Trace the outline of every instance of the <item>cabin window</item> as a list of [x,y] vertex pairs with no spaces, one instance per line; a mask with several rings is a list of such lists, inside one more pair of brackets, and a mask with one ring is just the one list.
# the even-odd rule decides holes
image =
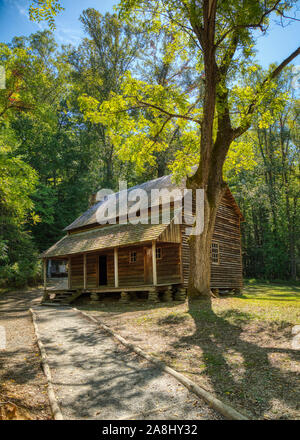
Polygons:
[[219,243],[213,242],[212,241],[211,248],[211,262],[214,264],[220,264],[219,246]]
[[156,248],[156,259],[162,259],[162,248]]
[[136,251],[132,251],[131,253],[130,251],[129,258],[129,262],[131,263],[135,263],[137,260],[137,255]]

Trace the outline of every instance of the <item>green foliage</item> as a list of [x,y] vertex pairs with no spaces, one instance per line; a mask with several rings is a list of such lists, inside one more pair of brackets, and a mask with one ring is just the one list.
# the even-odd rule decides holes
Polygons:
[[[99,100],[87,93],[82,95],[79,101],[86,120],[105,125],[120,158],[125,162],[130,161],[135,164],[138,173],[144,173],[148,165],[154,167],[160,154],[164,154],[171,148],[174,137],[179,134],[180,146],[169,164],[170,169],[180,176],[188,174],[192,165],[199,164],[201,160],[200,148],[201,140],[201,133],[204,117],[203,97],[205,92],[206,82],[204,69],[207,69],[202,31],[204,27],[205,3],[199,5],[193,1],[178,2],[177,0],[159,1],[144,0],[142,1],[122,0],[118,7],[121,17],[128,23],[135,22],[149,37],[150,45],[163,47],[160,56],[163,64],[176,66],[171,75],[162,83],[156,84],[148,74],[146,81],[139,78],[139,69],[134,77],[131,72],[126,72],[122,79],[119,92],[112,91],[107,101]],[[260,120],[261,127],[267,128],[272,122],[271,112],[262,105],[273,96],[276,85],[273,76],[274,66],[264,73],[255,62],[255,39],[253,30],[259,28],[264,31],[268,28],[270,11],[275,11],[279,15],[291,8],[294,2],[288,1],[279,3],[273,0],[266,2],[222,2],[218,4],[216,12],[215,47],[218,74],[216,81],[216,115],[213,121],[214,142],[221,128],[222,115],[228,113],[231,119],[229,137],[234,141],[251,126],[254,110],[265,108]],[[248,168],[255,165],[249,143],[244,140],[234,142],[229,150],[225,170],[225,176],[230,166],[238,171],[244,167]],[[192,72],[189,83],[181,80],[186,69]],[[279,112],[282,101],[273,102],[273,112],[277,105]],[[158,39],[163,34],[165,39]]]
[[30,221],[35,222],[39,220],[34,211],[34,205],[30,197],[36,187],[37,181],[37,176],[35,171],[17,155],[13,146],[15,140],[11,130],[5,124],[2,128],[0,138],[0,283],[1,287],[8,285],[20,286],[33,281],[38,278],[38,271],[37,252],[30,236],[26,231],[26,222]]
[[26,71],[28,72],[27,68],[30,55],[30,52],[23,47],[20,46],[11,48],[3,43],[0,43],[0,63],[5,68],[6,78],[6,88],[1,90],[0,97],[0,118],[8,119],[11,113],[19,111],[25,111],[30,109],[30,104],[27,100],[27,96],[26,91],[24,94],[24,75]]
[[7,257],[4,261],[0,261],[0,287],[10,286],[21,287],[28,284],[32,285],[41,279],[41,263],[39,262],[36,248],[29,234],[24,232],[18,225],[6,223],[5,227],[2,226],[2,230],[5,231],[5,235],[8,244],[6,249]]
[[[135,164],[137,171],[144,171],[145,164],[154,165],[156,160],[154,153],[165,151],[169,146],[168,140],[178,128],[181,132],[181,142],[190,149],[191,131],[191,123],[188,119],[180,118],[175,123],[169,122],[168,115],[178,111],[186,112],[190,104],[174,85],[166,90],[162,85],[149,85],[143,81],[135,80],[127,72],[121,85],[121,95],[112,94],[110,100],[101,104],[95,99],[84,95],[79,100],[82,110],[87,118],[94,123],[101,123],[105,125],[109,125],[108,132],[120,158],[124,161],[131,161]],[[138,113],[134,113],[137,103],[142,106],[144,100],[148,100],[148,105]],[[160,136],[158,129],[160,119],[164,125],[164,133]],[[163,106],[166,117],[161,116],[161,112],[157,105]],[[192,114],[196,117],[199,111],[195,109]],[[130,108],[132,113],[126,112]]]
[[[202,10],[199,2],[163,1],[121,1],[120,6],[121,18],[114,14],[102,15],[94,9],[84,10],[80,18],[87,36],[78,47],[64,46],[60,51],[50,31],[38,32],[28,37],[15,37],[10,44],[0,44],[0,61],[6,68],[7,88],[0,92],[0,285],[33,283],[39,276],[38,254],[63,236],[63,229],[88,207],[89,196],[101,187],[117,188],[119,178],[124,178],[132,185],[172,172],[178,177],[186,175],[201,159],[201,126],[204,115],[204,100],[206,83],[204,58],[192,26],[201,19]],[[222,172],[239,201],[246,218],[244,226],[245,271],[249,276],[295,278],[299,255],[296,231],[299,223],[298,188],[299,103],[290,92],[291,71],[287,68],[279,79],[270,78],[275,66],[264,72],[256,63],[253,29],[243,25],[257,19],[264,10],[275,5],[274,1],[254,3],[250,1],[221,2],[217,15],[217,35],[220,40],[216,52],[218,65],[225,72],[218,84],[213,136],[216,141],[220,127],[220,117],[229,110],[234,130],[252,124],[246,135],[241,132],[231,143]],[[59,13],[58,2],[41,1],[32,6],[32,18],[48,20],[53,11]],[[231,55],[230,48],[234,43],[234,35],[239,40]],[[255,105],[255,113],[248,116],[251,105]],[[267,15],[260,25],[268,27]],[[288,7],[288,2],[280,2],[280,7]]]
[[90,149],[94,151],[94,158],[89,162],[90,173],[95,175],[96,191],[100,186],[116,188],[118,183],[115,176],[126,173],[127,165],[121,162],[115,153],[115,146],[110,134],[100,120],[90,121],[84,119],[79,105],[80,97],[84,95],[89,96],[91,101],[101,103],[109,97],[110,93],[119,93],[122,76],[133,64],[143,44],[143,37],[132,26],[120,22],[116,15],[107,14],[103,16],[97,11],[93,9],[88,9],[83,11],[80,19],[88,36],[77,49],[68,47],[65,52],[72,67],[71,78],[73,87],[69,102],[70,110],[77,114],[81,124],[83,141],[89,144]]
[[[299,193],[299,102],[294,95],[293,90],[290,86],[292,78],[292,68],[287,68],[277,80],[272,101],[264,101],[262,110],[255,119],[252,128],[247,134],[247,142],[252,145],[256,164],[255,168],[249,170],[245,169],[235,177],[234,172],[229,172],[229,178],[246,219],[243,225],[244,267],[246,276],[254,276],[267,279],[295,279],[299,270],[299,252],[300,244],[297,232],[300,224],[300,219],[298,203]],[[269,115],[269,121],[266,127],[263,121],[267,111]]]
[[52,31],[55,29],[55,23],[54,19],[58,13],[65,9],[61,5],[59,1],[55,0],[33,0],[33,1],[29,8],[29,15],[31,20],[39,22],[46,21]]

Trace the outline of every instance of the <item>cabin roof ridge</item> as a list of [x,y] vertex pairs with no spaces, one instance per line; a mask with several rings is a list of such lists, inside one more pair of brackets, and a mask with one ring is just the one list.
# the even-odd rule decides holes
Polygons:
[[[185,184],[187,176],[184,178],[182,178],[180,182],[173,181],[172,176],[173,178],[174,174],[169,174],[142,183],[131,187],[127,188],[127,195],[132,191],[138,189],[143,189],[149,193],[153,189],[161,189],[165,188],[174,189],[181,189],[185,188]],[[98,223],[97,220],[97,211],[101,205],[108,202],[109,199],[98,201],[83,213],[69,225],[63,231],[72,231],[72,230]],[[243,220],[244,220],[243,216],[237,203],[229,188],[227,183],[227,192],[237,214]],[[118,198],[123,191],[118,191],[112,194],[119,200]],[[192,167],[193,172],[196,167]]]

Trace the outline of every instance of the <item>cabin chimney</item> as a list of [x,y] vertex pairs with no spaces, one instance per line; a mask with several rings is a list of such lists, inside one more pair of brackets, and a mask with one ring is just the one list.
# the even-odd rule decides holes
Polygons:
[[91,208],[95,203],[96,205],[97,199],[96,201],[97,193],[92,193],[94,194],[90,195],[89,200],[89,208]]

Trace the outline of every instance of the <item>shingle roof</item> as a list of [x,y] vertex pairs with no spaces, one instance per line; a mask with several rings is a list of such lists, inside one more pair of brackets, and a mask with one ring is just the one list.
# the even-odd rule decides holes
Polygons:
[[[180,183],[173,182],[172,175],[168,175],[149,181],[148,181],[130,188],[128,188],[127,193],[128,199],[130,199],[130,193],[135,190],[141,189],[147,192],[149,202],[151,199],[151,205],[152,207],[159,204],[159,199],[154,200],[150,198],[151,192],[153,189],[160,190],[164,188],[171,191],[175,189],[184,189],[186,186],[184,178]],[[100,206],[104,209],[104,205],[109,205],[109,200],[103,200],[105,201],[100,201],[95,204],[72,223],[64,229],[68,231],[87,226],[98,224],[97,217],[97,212]],[[243,216],[234,198],[231,193],[229,188],[227,186],[227,191],[231,198],[234,208],[239,216],[243,219]],[[119,208],[124,208],[120,199],[121,192],[114,193]],[[193,171],[195,171],[197,167],[192,167]],[[128,203],[127,207],[130,208],[130,203]],[[181,193],[181,199],[183,194]]]
[[[172,183],[172,175],[168,175],[149,181],[148,181],[136,186],[128,188],[127,193],[128,198],[130,199],[130,193],[135,190],[141,189],[147,192],[149,202],[151,201],[151,206],[156,206],[154,205],[159,204],[159,200],[151,200],[150,195],[151,195],[151,190],[155,189],[158,190],[166,188],[170,190],[175,189],[184,188],[184,181],[180,184]],[[71,224],[64,229],[67,231],[98,223],[97,218],[97,210],[104,205],[109,205],[109,200],[103,200],[105,201],[100,201],[95,204],[85,212]],[[124,212],[124,208],[122,205],[122,201],[120,196],[122,192],[115,193],[116,201],[120,210]],[[128,209],[135,202],[129,203],[127,205]]]
[[[91,230],[67,235],[42,254],[41,257],[48,258],[93,251],[98,250],[111,248],[117,246],[124,246],[158,239],[161,234],[166,230],[169,224],[160,224],[156,225],[146,224],[140,224],[134,225],[130,224],[119,224],[101,227]],[[185,183],[184,179],[179,185],[172,181],[172,175],[167,175],[127,189],[127,195],[130,200],[130,194],[133,190],[140,189],[145,190],[149,197],[153,189],[161,189],[165,188],[171,191],[174,189],[185,189]],[[97,203],[84,213],[64,230],[70,231],[87,226],[98,225],[97,214],[99,207],[103,208],[109,204],[109,200],[105,200]],[[243,220],[243,217],[235,200],[227,186],[227,191],[237,215]],[[152,207],[160,203],[159,198],[153,202],[150,198]],[[115,194],[117,202],[119,202],[121,192]]]
[[44,258],[48,258],[62,256],[111,248],[117,246],[132,245],[140,242],[144,242],[158,239],[159,237],[169,225],[165,224],[158,224],[154,225],[150,224],[139,224],[135,225],[131,224],[116,224],[84,232],[68,235],[64,237],[40,256]]

